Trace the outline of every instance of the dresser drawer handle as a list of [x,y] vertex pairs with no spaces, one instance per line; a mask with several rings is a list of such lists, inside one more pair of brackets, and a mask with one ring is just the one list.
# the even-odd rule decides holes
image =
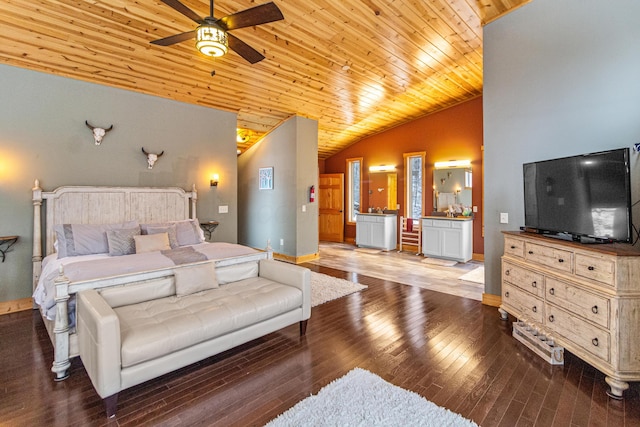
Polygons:
[[598,345],[599,347],[599,343],[598,338],[593,338],[592,340],[592,344],[597,347]]
[[506,276],[509,276],[510,274],[510,270],[506,270],[505,273]]
[[554,322],[554,316],[552,315],[551,314],[548,318],[549,322]]
[[516,249],[516,246],[515,245],[511,245],[510,248],[512,249]]
[[593,266],[588,266],[588,270],[590,271],[594,271],[595,269],[595,267]]
[[532,308],[532,312],[537,313],[537,306],[533,306]]
[[509,296],[509,292],[507,292],[509,291],[505,292],[505,297],[508,298]]
[[564,261],[565,260],[561,258],[559,259],[558,260],[559,263],[563,263]]
[[555,295],[555,290],[554,288],[550,288],[549,291],[550,295]]
[[598,306],[596,305],[592,307],[592,311],[594,314],[598,314]]
[[535,288],[537,288],[537,282],[535,281],[532,282],[532,287]]
[[530,251],[529,249],[528,254],[533,255],[534,253],[531,249]]

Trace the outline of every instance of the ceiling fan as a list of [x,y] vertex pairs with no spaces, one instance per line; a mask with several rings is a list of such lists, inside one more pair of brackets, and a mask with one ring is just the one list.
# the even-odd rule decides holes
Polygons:
[[150,42],[154,45],[167,46],[194,38],[196,39],[196,46],[200,52],[208,56],[217,57],[226,54],[229,47],[251,64],[257,63],[265,58],[261,53],[228,32],[236,29],[259,25],[284,19],[280,9],[272,2],[267,3],[232,14],[219,19],[214,18],[213,14],[214,6],[214,1],[210,0],[210,9],[209,16],[202,18],[178,0],[160,0],[164,3],[199,24],[197,29],[156,40]]

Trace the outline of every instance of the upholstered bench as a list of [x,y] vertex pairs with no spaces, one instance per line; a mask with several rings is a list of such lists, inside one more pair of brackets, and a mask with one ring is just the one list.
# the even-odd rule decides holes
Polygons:
[[100,291],[93,289],[78,293],[77,324],[80,357],[97,392],[104,399],[108,417],[115,415],[119,391],[180,368],[300,321],[300,334],[305,335],[307,321],[310,316],[310,273],[308,269],[272,260],[263,260],[246,265],[241,264],[216,271],[212,261],[175,268],[175,275]]

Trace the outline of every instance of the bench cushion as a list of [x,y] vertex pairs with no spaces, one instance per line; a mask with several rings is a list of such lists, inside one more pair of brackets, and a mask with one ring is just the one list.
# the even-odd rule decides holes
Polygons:
[[120,307],[114,309],[120,321],[122,366],[127,367],[159,357],[262,321],[302,306],[303,297],[300,289],[259,277],[253,277],[221,286],[217,288],[181,297],[172,296]]

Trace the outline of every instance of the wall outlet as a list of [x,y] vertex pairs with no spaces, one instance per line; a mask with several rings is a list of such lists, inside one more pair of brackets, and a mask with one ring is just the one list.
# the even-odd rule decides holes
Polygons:
[[222,205],[218,207],[218,212],[221,213],[228,213],[228,205]]
[[474,213],[477,213],[478,212],[478,208],[477,206],[473,206],[472,210],[473,210]]
[[508,213],[500,213],[500,223],[503,224],[508,224]]
[[280,240],[280,246],[284,246],[284,240],[282,237]]
[[306,205],[302,205],[302,212],[306,212]]

